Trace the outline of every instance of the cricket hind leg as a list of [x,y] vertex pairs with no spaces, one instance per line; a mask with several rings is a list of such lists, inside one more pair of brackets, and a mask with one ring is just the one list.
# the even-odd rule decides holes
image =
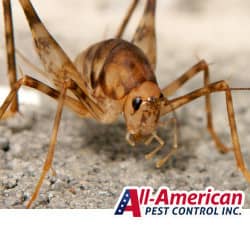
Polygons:
[[[133,37],[132,42],[133,43],[140,48],[144,52],[151,64],[153,69],[157,68],[156,67],[156,45],[155,22],[155,16],[156,4],[156,0],[147,0],[146,6],[142,17],[135,33]],[[115,38],[120,38],[122,37],[127,26],[139,2],[139,0],[133,0],[130,5],[125,17],[122,22],[116,34]]]
[[124,18],[115,36],[115,38],[120,39],[123,35],[126,28],[132,16],[132,15],[138,4],[139,0],[133,0],[130,5],[125,17]]
[[[166,87],[162,89],[162,93],[166,96],[169,96],[173,94],[186,83],[192,78],[198,74],[198,73],[203,72],[204,74],[204,78],[203,80],[204,86],[208,86],[210,83],[210,78],[209,67],[206,61],[202,60],[192,67],[182,75],[176,80],[171,83]],[[212,109],[210,93],[209,93],[205,95],[205,107],[207,118],[207,128],[217,148],[220,152],[225,153],[229,152],[232,148],[227,147],[221,140],[217,134],[217,133],[214,128],[213,121]]]
[[156,4],[156,0],[147,0],[146,6],[142,17],[132,40],[132,43],[139,47],[144,53],[148,59],[151,65],[153,70],[155,70],[156,66],[156,58],[157,50],[156,41],[155,22]]
[[235,115],[233,104],[232,95],[231,90],[245,90],[250,91],[250,88],[229,88],[227,81],[218,81],[220,82],[213,83],[180,97],[166,102],[163,106],[161,111],[161,115],[164,115],[198,98],[216,92],[224,92],[226,98],[227,112],[230,129],[234,153],[237,165],[248,182],[250,182],[250,172],[245,164],[241,150],[239,139],[238,132],[236,124]]
[[[2,0],[3,8],[4,19],[5,37],[6,51],[6,55],[8,67],[8,76],[10,87],[13,88],[17,80],[16,62],[15,51],[15,46],[14,33],[13,22],[11,5],[11,1],[9,0]],[[17,95],[16,95],[8,112],[8,116],[13,116],[19,110],[18,97]]]
[[71,90],[79,101],[81,101],[88,110],[92,117],[95,117],[98,121],[103,113],[102,108],[97,104],[96,100],[89,92],[82,75],[78,71],[71,60],[62,48],[54,38],[49,32],[41,20],[38,14],[34,8],[30,0],[19,0],[20,3],[30,27],[37,54],[38,54],[46,72],[50,77],[53,82],[60,87],[63,82],[67,81],[72,82]]

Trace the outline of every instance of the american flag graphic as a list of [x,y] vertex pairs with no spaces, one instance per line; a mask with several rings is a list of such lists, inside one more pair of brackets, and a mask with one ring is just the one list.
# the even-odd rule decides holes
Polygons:
[[125,190],[124,194],[115,212],[115,215],[122,215],[124,211],[127,206],[128,203],[130,199],[130,193],[128,188],[127,190]]
[[[140,205],[139,202],[137,189],[125,189],[122,195],[115,211],[115,215],[123,215],[124,211],[131,211],[134,217],[141,217]],[[130,205],[129,203],[130,201]]]

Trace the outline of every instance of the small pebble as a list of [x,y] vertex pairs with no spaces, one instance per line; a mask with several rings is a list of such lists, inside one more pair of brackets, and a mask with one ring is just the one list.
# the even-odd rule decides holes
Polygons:
[[15,188],[18,184],[18,180],[15,178],[7,178],[3,180],[2,183],[5,189],[11,189]]
[[63,190],[64,190],[65,186],[66,186],[65,182],[64,182],[59,179],[58,179],[53,183],[51,185],[51,189],[54,190],[58,191]]
[[28,130],[31,129],[34,123],[35,118],[33,113],[29,112],[30,113],[21,114],[17,114],[13,117],[12,117],[6,121],[7,126],[11,129],[13,133],[16,133],[24,130]]
[[8,139],[9,138],[3,137],[0,136],[0,150],[2,150],[6,152],[8,151],[10,147],[10,143]]
[[4,151],[1,151],[0,149],[0,168],[6,168],[6,162],[5,155]]

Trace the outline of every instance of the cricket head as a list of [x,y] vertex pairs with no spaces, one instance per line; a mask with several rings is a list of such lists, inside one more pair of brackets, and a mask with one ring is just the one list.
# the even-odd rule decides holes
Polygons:
[[128,134],[135,140],[145,137],[152,134],[155,130],[158,124],[160,116],[161,100],[163,97],[161,91],[156,83],[149,81],[145,81],[136,88],[135,88],[129,93],[125,102],[124,109],[124,115],[127,127]]

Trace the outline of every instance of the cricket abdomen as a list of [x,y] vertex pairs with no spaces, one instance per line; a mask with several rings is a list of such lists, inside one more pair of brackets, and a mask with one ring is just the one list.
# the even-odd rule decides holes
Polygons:
[[102,71],[100,75],[99,81],[103,90],[108,97],[115,99],[120,99],[127,95],[132,89],[137,87],[141,84],[146,81],[151,81],[156,82],[155,76],[153,71],[146,57],[140,49],[132,44],[125,41],[120,40],[120,44],[111,51],[106,60]]
[[111,39],[93,45],[83,52],[76,58],[75,63],[76,67],[83,77],[88,87],[93,91],[100,86],[107,97],[114,99],[120,99],[127,95],[132,89],[138,86],[145,81],[151,81],[156,82],[155,76],[148,60],[142,51],[137,47],[131,43],[120,39]]

